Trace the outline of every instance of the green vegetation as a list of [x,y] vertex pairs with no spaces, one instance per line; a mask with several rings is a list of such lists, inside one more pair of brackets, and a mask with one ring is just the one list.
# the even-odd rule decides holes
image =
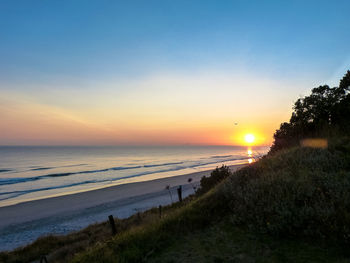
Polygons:
[[210,176],[209,177],[203,176],[200,181],[200,187],[197,192],[198,195],[201,195],[207,192],[214,187],[219,183],[231,175],[231,173],[228,166],[223,165],[222,167],[218,167],[214,170],[212,171]]
[[307,236],[317,238],[325,238],[346,243],[350,242],[350,141],[344,139],[339,146],[331,144],[328,150],[305,148],[295,148],[284,152],[280,152],[269,158],[265,158],[253,165],[240,170],[228,179],[223,189],[232,212],[232,223],[237,224],[243,224],[256,231],[284,237],[299,236]]
[[295,103],[293,108],[294,110],[289,122],[285,122],[280,125],[280,129],[277,130],[274,135],[274,142],[271,148],[271,152],[275,152],[279,150],[298,145],[301,139],[312,137],[330,138],[349,135],[350,131],[350,75],[350,71],[348,71],[340,82],[339,87],[330,88],[329,86],[325,85],[312,89],[311,95],[298,99]]
[[[75,258],[74,262],[133,262],[175,262],[204,260],[202,262],[223,262],[236,259],[241,256],[241,262],[281,262],[290,257],[290,262],[345,262],[350,258],[342,247],[349,244],[350,230],[350,155],[350,140],[345,140],[331,145],[329,149],[294,148],[268,157],[231,175],[216,187],[197,199],[175,210],[165,218],[121,234],[104,244],[99,245]],[[317,240],[324,245],[313,244],[312,240]],[[279,241],[282,245],[276,245]]]
[[172,262],[254,262],[291,262],[289,263],[302,262],[326,263],[333,262],[348,262],[347,257],[335,256],[336,253],[342,253],[341,249],[337,248],[330,248],[325,244],[316,246],[309,241],[278,239],[272,238],[266,235],[260,235],[234,226],[227,220],[222,220],[217,224],[196,232],[183,236],[166,249],[148,260],[151,262],[157,263]]

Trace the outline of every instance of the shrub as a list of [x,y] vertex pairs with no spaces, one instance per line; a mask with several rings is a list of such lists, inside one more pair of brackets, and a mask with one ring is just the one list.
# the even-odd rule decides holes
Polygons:
[[347,242],[350,242],[350,171],[349,166],[350,162],[349,149],[340,151],[335,146],[328,150],[305,148],[295,148],[291,150],[278,153],[262,160],[235,173],[221,186],[232,213],[232,223],[237,224],[242,224],[261,232],[266,232],[281,236],[308,236],[326,238],[331,238]]
[[222,167],[216,167],[216,169],[212,171],[210,176],[209,177],[203,176],[200,181],[200,187],[196,193],[200,195],[205,193],[211,189],[216,185],[222,181],[226,178],[230,176],[231,174],[230,170],[228,166],[222,165]]

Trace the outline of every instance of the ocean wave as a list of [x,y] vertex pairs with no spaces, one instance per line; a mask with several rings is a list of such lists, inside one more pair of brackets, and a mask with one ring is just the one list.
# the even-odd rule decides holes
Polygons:
[[[71,172],[55,173],[37,176],[24,178],[0,178],[0,185],[8,185],[12,184],[21,183],[39,180],[41,179],[57,177],[64,177],[72,175],[81,174],[102,173],[100,172],[115,171],[125,170],[141,168],[144,166],[137,166],[125,167],[121,166],[119,167],[114,167],[102,169],[91,170],[87,170],[75,172]],[[43,169],[35,168],[39,170],[45,170]]]
[[233,161],[246,160],[252,157],[242,157],[240,158],[234,158],[228,159],[217,161],[208,162],[202,163],[198,163],[191,165],[190,165],[186,168],[193,168],[197,167],[202,166],[213,164],[218,164],[226,162]]
[[41,178],[54,177],[63,177],[71,175],[80,174],[87,174],[104,172],[111,171],[126,170],[133,169],[142,168],[142,166],[134,166],[130,167],[114,167],[102,169],[91,170],[87,170],[75,172],[56,173],[40,176]]
[[[8,178],[0,179],[0,185],[7,185],[26,182],[39,180],[40,179],[50,178],[57,177],[64,177],[72,175],[83,174],[102,173],[100,172],[115,171],[126,170],[143,168],[148,168],[165,166],[181,164],[184,162],[174,162],[172,163],[167,163],[151,165],[126,166],[121,166],[106,168],[104,169],[88,170],[73,172],[54,173],[43,175],[31,177],[23,178]],[[37,171],[50,169],[55,167],[40,167],[32,169],[33,171]]]
[[129,167],[117,167],[107,168],[107,170],[122,170],[135,169],[142,168],[142,166],[133,166]]
[[81,164],[77,164],[69,165],[59,166],[62,167],[71,167],[84,166],[89,165],[87,164],[83,164],[85,163]]
[[32,171],[36,171],[45,170],[52,169],[55,167],[41,167],[37,168],[29,169]]
[[8,185],[20,183],[32,181],[38,180],[41,178],[37,176],[38,177],[21,178],[0,178],[0,186],[4,185]]
[[169,163],[158,164],[148,165],[144,165],[143,167],[147,168],[154,167],[167,166],[172,165],[183,164],[183,162],[171,162]]
[[53,167],[49,167],[33,166],[28,167],[33,169],[29,169],[32,171],[35,171],[46,170],[60,168],[67,167],[71,167],[84,166],[89,164],[76,164],[72,165],[66,165]]
[[232,155],[221,155],[223,156],[218,155],[216,156],[211,156],[210,158],[216,159],[217,158],[226,158],[234,156]]
[[5,172],[14,171],[11,169],[0,169],[0,174],[1,172]]

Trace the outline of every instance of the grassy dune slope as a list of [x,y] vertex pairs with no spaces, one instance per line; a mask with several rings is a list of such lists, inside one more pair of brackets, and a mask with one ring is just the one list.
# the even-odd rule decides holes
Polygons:
[[114,238],[104,243],[100,243],[75,257],[74,262],[287,262],[350,262],[350,256],[344,247],[349,246],[350,236],[350,140],[343,140],[329,144],[329,149],[295,148],[266,157],[254,164],[235,173],[209,192],[180,207],[174,208],[163,218],[130,229],[121,233]]
[[[93,224],[79,231],[66,235],[50,235],[41,237],[28,246],[21,247],[9,252],[0,252],[0,262],[38,262],[41,257],[45,255],[50,263],[53,262],[59,263],[68,262],[73,258],[75,254],[83,251],[98,244],[104,243],[112,238],[111,229],[109,224],[107,221],[102,223]],[[115,218],[115,222],[118,232],[125,232],[132,228],[148,225],[158,220],[159,216],[158,209],[154,208],[142,213],[137,214],[125,219],[121,219]],[[165,207],[161,210],[164,216],[176,209],[181,205],[185,205],[192,200],[190,198],[185,199],[183,204],[175,203],[171,206]]]

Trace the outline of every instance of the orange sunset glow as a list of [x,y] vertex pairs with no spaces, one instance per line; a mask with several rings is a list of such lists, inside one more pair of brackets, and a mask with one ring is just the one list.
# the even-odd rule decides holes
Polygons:
[[[22,95],[15,99],[14,95],[9,96],[0,103],[0,116],[3,126],[1,131],[0,144],[31,145],[35,144],[42,145],[87,145],[122,145],[126,144],[141,145],[155,144],[166,145],[180,145],[184,144],[203,145],[269,145],[272,140],[272,135],[277,126],[278,121],[283,119],[285,113],[263,122],[254,112],[248,110],[241,114],[241,120],[238,126],[226,121],[236,115],[239,105],[231,108],[230,104],[216,104],[215,114],[201,102],[193,110],[191,105],[195,103],[195,96],[191,99],[181,95],[176,101],[163,102],[169,99],[165,94],[156,101],[150,96],[147,100],[147,95],[128,100],[127,104],[120,98],[111,95],[107,97],[93,99],[93,94],[82,94],[84,101],[75,94],[69,91],[72,95],[66,101],[66,107],[59,105],[65,97],[55,96],[58,105],[48,105],[39,99],[41,95],[37,98],[27,95]],[[249,142],[243,138],[249,131],[254,131],[254,142]],[[205,100],[208,103],[218,101],[214,96]],[[45,94],[45,100],[52,99]],[[188,100],[188,105],[182,102]]]

